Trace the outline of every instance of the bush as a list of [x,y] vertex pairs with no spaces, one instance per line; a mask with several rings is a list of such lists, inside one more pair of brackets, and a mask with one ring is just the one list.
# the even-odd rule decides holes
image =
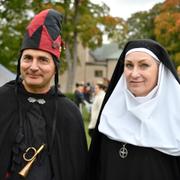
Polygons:
[[66,93],[65,96],[69,98],[71,100],[75,102],[75,97],[74,93]]

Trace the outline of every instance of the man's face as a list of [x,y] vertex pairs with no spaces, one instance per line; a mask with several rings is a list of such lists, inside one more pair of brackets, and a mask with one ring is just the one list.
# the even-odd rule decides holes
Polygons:
[[37,93],[45,93],[49,91],[51,84],[51,80],[55,73],[55,65],[51,54],[47,52],[39,50],[31,49],[27,49],[23,51],[20,62],[20,68],[21,74],[25,88],[28,92]]

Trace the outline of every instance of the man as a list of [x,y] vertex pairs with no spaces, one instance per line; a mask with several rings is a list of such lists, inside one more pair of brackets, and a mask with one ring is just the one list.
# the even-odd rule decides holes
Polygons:
[[[43,11],[34,17],[28,26],[21,49],[20,57],[18,61],[17,72],[17,77],[15,81],[11,81],[0,88],[0,164],[0,180],[6,179],[15,180],[23,179],[32,180],[86,180],[86,163],[87,147],[83,124],[81,115],[76,105],[74,104],[58,91],[58,73],[60,50],[62,43],[60,34],[61,30],[62,15],[51,9]],[[52,78],[55,78],[55,86],[51,87]]]
[[85,100],[84,93],[84,84],[80,83],[76,83],[75,87],[76,86],[74,93],[75,97],[75,102],[77,106],[81,109],[82,109],[81,105],[82,107],[82,103],[83,105]]

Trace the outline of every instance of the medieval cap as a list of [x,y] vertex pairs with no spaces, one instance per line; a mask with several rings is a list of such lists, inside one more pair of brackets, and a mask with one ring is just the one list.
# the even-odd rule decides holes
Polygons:
[[61,23],[62,25],[63,15],[56,11],[52,9],[47,9],[42,11],[34,17],[30,23],[27,27],[26,31],[22,45],[21,50],[22,51],[25,49],[37,49],[45,51],[50,53],[56,57],[58,60],[60,56],[60,52],[62,44],[62,40],[60,35],[62,30]]

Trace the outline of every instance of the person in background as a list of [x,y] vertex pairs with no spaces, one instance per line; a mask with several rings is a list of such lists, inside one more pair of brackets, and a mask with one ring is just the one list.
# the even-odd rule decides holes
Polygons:
[[92,103],[92,99],[93,89],[90,83],[88,81],[84,86],[84,97],[86,101],[90,104]]
[[82,110],[82,105],[83,105],[85,100],[84,93],[84,84],[80,83],[76,83],[75,87],[76,85],[74,93],[75,98],[75,102],[79,109]]
[[[21,49],[17,67],[17,76],[15,81],[11,81],[0,88],[0,164],[0,180],[18,180],[22,179],[31,180],[86,180],[87,154],[87,146],[83,123],[81,115],[77,106],[62,94],[58,89],[59,64],[60,52],[62,44],[61,36],[63,15],[52,9],[46,9],[35,16],[27,27]],[[53,88],[51,83],[53,78],[55,82]]]
[[104,76],[103,81],[103,83],[105,88],[104,89],[106,93],[107,90],[109,85],[109,81],[107,77],[106,79]]
[[91,115],[89,116],[91,116],[89,125],[88,126],[88,132],[90,136],[91,137],[92,137],[94,130],[94,129],[96,125],[97,120],[100,110],[105,94],[104,88],[106,87],[101,83],[97,83],[95,86],[95,90],[94,94],[95,93],[93,102],[91,108],[91,113],[90,111]]
[[129,41],[125,46],[119,59],[115,69],[103,102],[99,117],[91,143],[89,153],[89,179],[94,180],[176,180],[180,179],[180,128],[179,124],[180,120],[179,110],[180,104],[180,82],[176,70],[165,49],[156,41],[145,39]]

